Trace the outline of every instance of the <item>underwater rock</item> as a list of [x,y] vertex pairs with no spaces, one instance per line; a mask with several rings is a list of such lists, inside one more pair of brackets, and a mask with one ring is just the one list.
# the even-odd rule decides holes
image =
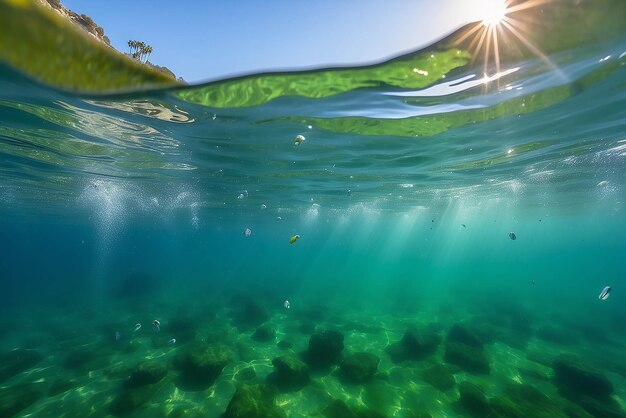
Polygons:
[[455,381],[454,376],[449,367],[441,364],[436,364],[431,367],[427,368],[423,373],[423,380],[441,391],[445,392],[451,389],[455,386]]
[[174,367],[181,372],[177,384],[181,389],[188,390],[203,390],[211,386],[220,374],[225,366],[231,359],[230,352],[224,347],[220,345],[213,345],[209,346],[194,346],[177,355],[174,360]]
[[344,338],[342,334],[337,331],[331,330],[327,330],[325,331],[317,332],[312,335],[309,340],[309,345],[307,355],[307,359],[309,364],[320,367],[326,367],[338,363],[341,359],[341,355],[344,348],[343,342]]
[[0,417],[4,417],[8,418],[13,416],[30,406],[44,395],[40,389],[40,384],[34,383],[28,383],[11,386],[0,389]]
[[555,374],[554,379],[555,383],[562,395],[575,401],[582,397],[589,397],[604,401],[613,393],[614,388],[610,381],[601,373],[583,365],[579,360],[565,357],[561,357],[554,360],[552,368]]
[[275,329],[271,325],[267,324],[263,324],[255,330],[251,338],[256,341],[263,342],[267,342],[275,340]]
[[475,334],[459,324],[455,324],[450,330],[447,335],[447,342],[461,343],[473,347],[482,348],[483,343]]
[[370,379],[376,374],[380,359],[376,356],[374,354],[362,352],[358,352],[346,356],[341,364],[340,368],[343,378],[347,381],[353,383],[363,383]]
[[330,404],[325,407],[323,411],[323,416],[326,418],[386,418],[385,415],[378,412],[362,408],[350,408],[344,401],[338,400],[333,400]]
[[277,347],[282,350],[287,350],[293,348],[293,343],[289,341],[285,340],[282,340],[277,343]]
[[48,389],[47,394],[48,397],[52,397],[58,394],[63,393],[77,386],[77,382],[75,379],[71,379],[60,377],[54,380]]
[[270,315],[266,308],[254,300],[246,297],[236,297],[233,301],[233,305],[237,307],[233,315],[233,321],[236,326],[245,328],[258,326],[267,321],[270,317]]
[[126,383],[126,387],[133,388],[157,383],[163,379],[167,374],[168,369],[161,361],[152,360],[140,364],[131,374]]
[[407,330],[399,342],[389,345],[386,350],[391,357],[392,361],[396,363],[406,360],[419,360],[433,354],[441,342],[441,337],[437,334],[433,332],[419,333],[413,330]]
[[246,381],[254,379],[256,376],[256,372],[254,368],[250,366],[249,366],[238,371],[235,375],[235,379],[241,381]]
[[27,349],[16,349],[0,355],[0,383],[34,366],[42,360],[43,356],[38,351]]
[[309,370],[308,366],[294,355],[284,355],[273,359],[272,362],[275,370],[268,375],[268,383],[271,383],[283,392],[300,390],[303,387],[309,383]]
[[490,411],[490,407],[482,389],[477,385],[466,381],[459,383],[459,389],[460,397],[458,403],[459,407],[473,417],[479,418],[488,416]]
[[272,386],[264,384],[258,384],[254,385],[244,385],[238,388],[231,399],[222,418],[286,418],[286,414],[275,403],[275,398],[277,395],[277,390]]
[[146,404],[159,389],[159,385],[146,385],[130,389],[125,389],[114,398],[109,405],[109,412],[116,416],[125,416],[131,414]]
[[527,417],[540,418],[568,418],[561,405],[549,398],[539,390],[529,385],[515,384],[507,385],[502,394],[492,399],[490,403],[493,417],[512,418],[523,418]]
[[489,363],[483,349],[460,343],[450,342],[446,342],[445,349],[444,360],[449,363],[459,366],[461,369],[474,374],[489,373],[490,369]]

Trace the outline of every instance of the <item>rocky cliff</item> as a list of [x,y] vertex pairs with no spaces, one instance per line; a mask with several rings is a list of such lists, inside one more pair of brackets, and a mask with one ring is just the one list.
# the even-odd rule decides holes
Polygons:
[[63,6],[59,0],[37,0],[42,4],[51,8],[60,14],[66,17],[76,24],[80,28],[97,39],[110,46],[111,46],[109,38],[104,33],[104,29],[96,24],[91,17],[84,14],[78,14],[75,12],[70,10]]

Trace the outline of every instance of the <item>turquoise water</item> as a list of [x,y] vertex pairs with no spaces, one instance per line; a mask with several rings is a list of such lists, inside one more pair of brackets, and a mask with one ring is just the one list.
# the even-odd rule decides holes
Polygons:
[[[626,36],[551,54],[502,64],[501,75],[484,82],[482,64],[459,66],[420,90],[379,83],[317,98],[288,94],[256,103],[261,76],[248,76],[249,96],[236,95],[237,105],[221,105],[219,89],[229,81],[176,89],[90,97],[44,87],[6,66],[0,67],[0,229],[2,236],[0,259],[0,415],[48,417],[238,417],[483,417],[614,417],[626,415],[626,311],[623,303],[626,166]],[[323,82],[324,72],[310,71],[290,79]],[[613,289],[608,300],[597,297],[606,285]]]

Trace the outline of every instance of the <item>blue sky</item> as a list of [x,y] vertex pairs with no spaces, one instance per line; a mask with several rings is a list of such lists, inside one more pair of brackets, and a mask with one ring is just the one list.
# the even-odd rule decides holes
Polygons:
[[62,4],[78,13],[90,15],[97,24],[103,27],[113,46],[122,51],[128,51],[127,43],[129,39],[141,40],[152,46],[154,51],[150,58],[153,63],[166,66],[190,83],[269,70],[281,70],[365,64],[382,60],[429,44],[468,22],[480,19],[481,8],[479,4],[490,0],[392,0],[316,0],[307,2],[295,0],[252,1],[204,0],[159,2],[143,0],[64,0]]

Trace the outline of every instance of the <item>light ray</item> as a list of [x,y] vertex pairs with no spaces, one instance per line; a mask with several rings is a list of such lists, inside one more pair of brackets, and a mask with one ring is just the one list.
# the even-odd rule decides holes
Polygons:
[[548,3],[552,0],[530,0],[513,6],[507,7],[507,13],[513,13],[525,10],[543,5]]
[[[501,73],[501,61],[503,46],[510,48],[514,47],[518,52],[523,53],[522,45],[543,61],[547,63],[550,68],[562,76],[562,72],[557,68],[541,50],[530,41],[524,26],[536,23],[534,18],[527,23],[524,14],[514,19],[511,14],[525,11],[548,3],[554,0],[527,0],[511,6],[512,0],[506,0],[499,3],[490,3],[482,21],[468,27],[458,38],[454,43],[457,46],[467,42],[467,48],[472,54],[472,63],[481,56],[483,60],[484,79],[488,81],[492,80],[488,74],[492,58],[495,66],[495,74]],[[522,17],[523,21],[518,18]]]
[[545,54],[531,43],[525,36],[518,31],[515,27],[505,20],[503,20],[502,24],[514,34],[518,40],[519,40],[527,47],[538,57],[546,63],[550,68],[556,72],[562,77],[564,77],[563,73],[560,70],[557,66],[553,64]]

